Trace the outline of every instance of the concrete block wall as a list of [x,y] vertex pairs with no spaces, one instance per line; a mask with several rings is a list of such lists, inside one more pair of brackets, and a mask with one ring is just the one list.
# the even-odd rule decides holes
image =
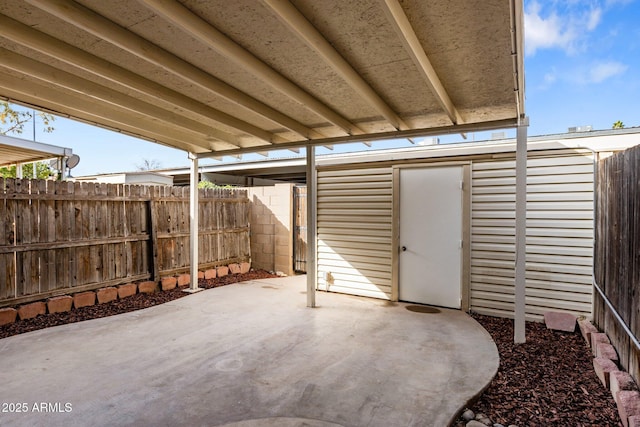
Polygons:
[[251,236],[250,240],[251,248],[252,267],[256,269],[263,269],[268,271],[281,272],[287,275],[294,275],[293,266],[293,184],[287,183],[281,183],[273,186],[259,187],[250,187],[246,188],[251,205]]

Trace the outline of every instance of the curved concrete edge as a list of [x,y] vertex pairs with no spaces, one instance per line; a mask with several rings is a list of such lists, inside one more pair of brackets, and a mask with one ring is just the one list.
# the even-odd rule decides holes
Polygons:
[[499,352],[497,346],[495,342],[489,333],[483,326],[467,313],[469,316],[486,335],[493,344],[497,358],[496,362],[495,367],[492,372],[489,379],[483,387],[475,394],[468,399],[458,410],[448,422],[447,426],[452,426],[461,415],[465,408],[472,406],[489,387],[491,383],[497,375],[500,365],[500,357]]
[[271,417],[269,418],[261,418],[234,422],[217,426],[218,427],[302,427],[300,426],[309,427],[344,427],[343,425],[325,421],[305,418],[277,417]]
[[407,304],[330,293],[322,294],[319,309],[306,308],[304,298],[305,276],[255,281],[221,287],[139,311],[37,331],[2,340],[0,350],[5,365],[16,367],[5,373],[3,400],[73,402],[73,414],[59,414],[54,418],[47,414],[3,414],[3,425],[63,426],[104,425],[215,425],[227,427],[286,426],[334,427],[362,425],[451,425],[463,407],[482,393],[496,375],[499,364],[497,348],[487,331],[474,318],[459,310],[443,309],[437,314],[416,313],[406,309]]

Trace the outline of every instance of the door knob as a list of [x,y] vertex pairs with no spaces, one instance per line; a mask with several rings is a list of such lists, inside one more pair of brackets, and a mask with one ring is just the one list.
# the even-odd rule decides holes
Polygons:
[[407,247],[406,246],[402,246],[401,249],[403,252],[407,250]]

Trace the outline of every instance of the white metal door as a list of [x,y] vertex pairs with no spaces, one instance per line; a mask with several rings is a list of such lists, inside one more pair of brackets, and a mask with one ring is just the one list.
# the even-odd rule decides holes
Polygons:
[[462,190],[463,174],[461,166],[445,166],[447,167],[408,168],[400,170],[400,213],[399,300],[453,308],[461,308],[462,248]]

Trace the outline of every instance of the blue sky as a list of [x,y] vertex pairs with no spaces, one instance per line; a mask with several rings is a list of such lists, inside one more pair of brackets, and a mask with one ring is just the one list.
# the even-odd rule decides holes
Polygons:
[[[539,135],[565,132],[569,126],[592,125],[594,129],[608,129],[617,120],[623,121],[626,127],[640,126],[640,0],[525,0],[525,47],[526,109],[530,119],[529,135]],[[48,135],[40,131],[41,125],[36,128],[36,137],[38,141],[69,147],[81,157],[81,163],[72,171],[75,176],[133,170],[146,159],[156,161],[163,167],[186,166],[188,162],[186,153],[65,119],[57,119],[54,123],[56,130]],[[407,142],[375,142],[372,148],[386,148],[392,146],[409,146]],[[341,147],[341,151],[365,146],[349,144]],[[33,136],[29,127],[22,136],[29,139]],[[291,152],[278,152],[271,156],[290,156]],[[485,139],[486,135],[471,135],[471,139]],[[320,147],[318,153],[329,152]]]

